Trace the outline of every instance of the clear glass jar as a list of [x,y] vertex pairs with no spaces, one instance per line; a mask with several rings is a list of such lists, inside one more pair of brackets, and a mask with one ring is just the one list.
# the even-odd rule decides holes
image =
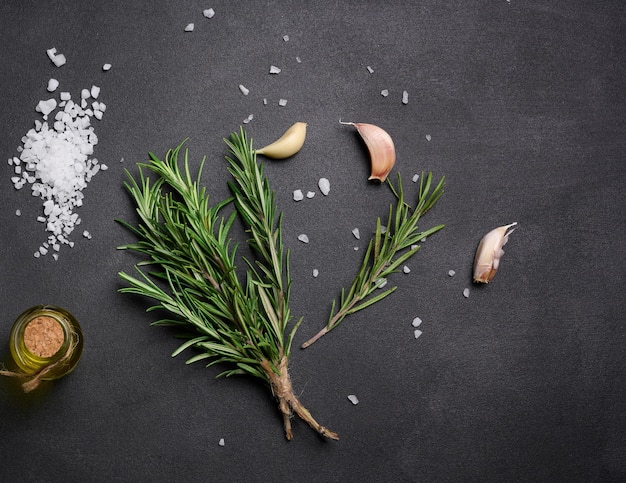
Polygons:
[[26,374],[36,374],[46,367],[55,366],[40,379],[45,380],[57,379],[69,373],[74,369],[82,354],[83,344],[83,335],[79,324],[72,314],[62,308],[51,305],[41,305],[32,307],[21,314],[15,321],[10,334],[10,350],[12,357],[19,368]]

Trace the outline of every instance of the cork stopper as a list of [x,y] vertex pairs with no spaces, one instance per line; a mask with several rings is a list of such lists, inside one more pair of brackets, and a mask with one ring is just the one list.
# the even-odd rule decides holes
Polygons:
[[64,340],[64,334],[63,329],[59,322],[53,318],[48,316],[38,316],[30,321],[26,326],[24,332],[24,342],[25,346],[29,352],[39,357],[46,358],[52,357],[59,351],[63,344]]

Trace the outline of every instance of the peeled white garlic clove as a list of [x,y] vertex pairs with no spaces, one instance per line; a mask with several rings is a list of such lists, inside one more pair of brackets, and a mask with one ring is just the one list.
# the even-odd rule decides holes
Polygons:
[[514,223],[496,228],[489,232],[481,239],[476,252],[474,262],[473,281],[479,283],[489,283],[494,277],[498,269],[500,260],[504,253],[503,247],[507,242],[509,236],[515,229],[508,229],[518,224]]
[[270,144],[260,149],[256,150],[256,154],[264,155],[264,156],[275,159],[284,159],[294,155],[301,149],[305,141],[307,124],[303,122],[296,122],[277,140]]
[[355,127],[367,146],[370,155],[371,165],[371,174],[368,180],[376,180],[384,182],[394,165],[396,158],[395,147],[392,138],[386,131],[379,127],[371,124],[365,123],[344,122],[340,121],[341,124],[351,125]]

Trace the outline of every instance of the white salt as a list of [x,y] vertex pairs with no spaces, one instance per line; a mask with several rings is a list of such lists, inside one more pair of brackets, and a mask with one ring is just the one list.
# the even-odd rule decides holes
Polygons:
[[278,74],[282,71],[281,70],[279,67],[272,65],[271,65],[269,71],[270,74]]
[[288,40],[289,42],[289,37],[288,35],[284,35],[283,37],[283,41],[287,42]]
[[306,197],[310,199],[314,197],[315,196],[315,192],[311,191],[308,191],[306,195]]
[[403,273],[408,274],[412,271],[411,270],[408,266],[405,265],[403,268]]
[[360,239],[360,233],[358,228],[354,228],[352,231],[353,236],[357,239]]
[[469,298],[470,292],[469,288],[465,288],[463,291],[463,295],[465,298]]
[[305,234],[301,234],[297,236],[298,240],[304,243],[309,243],[309,239],[307,235]]
[[278,106],[284,107],[286,106],[288,102],[287,99],[281,98],[278,103],[280,105]]
[[249,93],[250,92],[248,88],[247,88],[241,84],[237,87],[239,87],[239,89],[244,96],[247,96]]
[[203,15],[207,18],[213,18],[213,17],[215,14],[215,12],[213,8],[211,8],[203,10]]
[[425,137],[427,141],[431,141],[431,139],[432,139],[430,134],[427,134]]
[[312,274],[314,278],[317,278],[319,274],[319,270],[317,269],[313,269],[313,270]]
[[367,68],[368,71],[371,75],[374,71],[372,67],[368,65]]
[[184,28],[185,32],[193,32],[193,31],[195,27],[194,23],[190,23]]
[[105,71],[105,72],[110,70],[112,66],[110,63],[106,63],[102,66],[102,70]]
[[456,274],[455,270],[449,270],[448,273],[449,276],[452,277]]
[[386,97],[389,95],[389,90],[387,89],[383,89],[381,92],[381,96]]
[[91,87],[90,93],[92,98],[97,99],[100,93],[100,87],[94,85],[94,86]]
[[330,190],[330,183],[328,179],[326,178],[320,178],[318,182],[318,186],[323,195],[326,196],[329,194]]
[[48,80],[47,89],[49,92],[53,92],[58,88],[59,84],[59,81],[56,79],[52,78]]
[[419,179],[419,174],[414,174],[412,178],[412,180],[415,184]]
[[404,90],[406,91],[403,91],[402,99],[402,103],[406,105],[407,103],[408,105],[409,94],[408,96],[408,91]]
[[388,282],[386,278],[380,278],[374,283],[376,284],[376,288],[381,289],[386,286],[387,282]]
[[295,58],[297,63],[301,63],[302,62],[300,57],[299,56],[295,56],[297,57]]
[[21,216],[21,210],[17,209],[15,212],[16,217],[17,216]]
[[350,402],[354,405],[356,405],[360,402],[359,401],[356,395],[348,395],[347,397]]
[[415,339],[419,338],[422,334],[422,331],[418,329],[415,329],[414,331],[414,335]]
[[225,440],[224,438],[220,438],[220,441],[219,439],[218,445],[223,447],[224,445],[225,447]]
[[415,328],[419,327],[421,325],[422,321],[422,319],[418,317],[415,317],[412,322],[412,326]]
[[298,189],[293,191],[293,200],[295,201],[299,201],[303,200],[304,196],[302,190]]

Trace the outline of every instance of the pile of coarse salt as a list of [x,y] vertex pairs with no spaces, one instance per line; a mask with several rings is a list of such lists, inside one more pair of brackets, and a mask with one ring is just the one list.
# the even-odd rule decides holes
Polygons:
[[[91,157],[98,139],[91,124],[91,118],[101,119],[107,107],[104,103],[97,101],[100,91],[100,87],[94,86],[90,89],[82,89],[80,103],[75,103],[68,92],[61,92],[59,104],[54,98],[39,101],[36,110],[42,114],[43,121],[36,120],[34,128],[30,129],[22,139],[22,146],[18,147],[19,157],[9,158],[8,163],[14,167],[14,175],[11,180],[15,188],[19,190],[27,184],[31,185],[31,194],[43,200],[43,216],[38,216],[37,221],[45,223],[45,230],[51,234],[33,255],[37,258],[52,251],[54,259],[58,259],[58,253],[61,245],[66,244],[73,248],[74,242],[69,240],[69,236],[81,220],[73,210],[82,205],[84,196],[82,192],[94,175],[108,167],[104,164],[100,164],[97,159]],[[54,117],[48,120],[54,113]]]

